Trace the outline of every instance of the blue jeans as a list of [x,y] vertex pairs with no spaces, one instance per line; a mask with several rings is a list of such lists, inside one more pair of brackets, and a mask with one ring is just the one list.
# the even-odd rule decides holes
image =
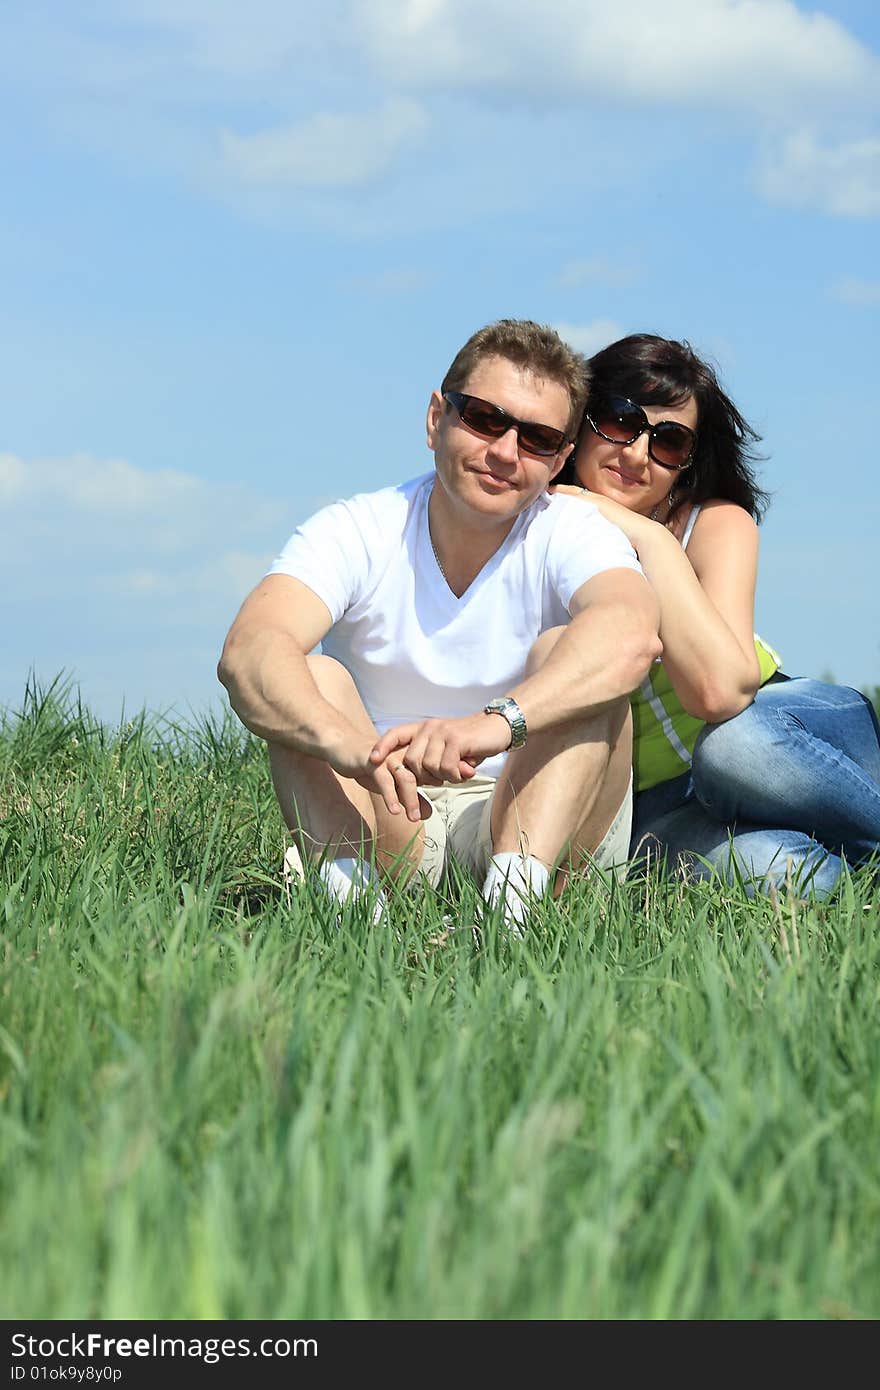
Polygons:
[[708,877],[713,871],[745,881],[749,893],[791,881],[801,891],[825,898],[837,885],[844,857],[849,865],[858,865],[880,849],[880,732],[872,706],[858,691],[801,677],[761,687],[752,705],[729,722],[705,727],[696,743],[691,771],[636,796],[631,854],[641,856],[648,848],[692,877]]

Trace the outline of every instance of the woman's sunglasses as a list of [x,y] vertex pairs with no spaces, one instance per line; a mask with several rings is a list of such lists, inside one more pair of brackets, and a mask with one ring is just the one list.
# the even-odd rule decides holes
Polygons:
[[525,422],[517,419],[501,408],[478,397],[447,389],[442,395],[456,410],[464,424],[484,438],[499,439],[512,428],[516,430],[519,447],[527,453],[540,457],[551,457],[557,454],[567,442],[566,432],[535,422]]
[[651,459],[666,469],[676,470],[684,468],[691,462],[696,446],[696,434],[691,428],[677,422],[666,420],[651,425],[642,407],[625,397],[610,395],[587,410],[585,418],[596,433],[609,442],[625,445],[633,443],[644,432],[648,431],[648,452]]

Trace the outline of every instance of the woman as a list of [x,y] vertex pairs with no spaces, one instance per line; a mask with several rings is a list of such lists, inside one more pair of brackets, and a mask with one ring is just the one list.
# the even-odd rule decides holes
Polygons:
[[808,679],[788,679],[779,670],[780,658],[752,632],[758,545],[757,524],[767,500],[752,476],[751,449],[758,437],[722,390],[712,369],[683,344],[651,335],[632,335],[593,356],[591,393],[578,444],[559,481],[588,491],[590,501],[627,533],[660,600],[663,658],[633,697],[635,801],[632,853],[664,855],[697,877],[716,869],[744,881],[748,890],[789,883],[823,897],[835,888],[844,861],[855,866],[880,848],[880,734],[873,708],[860,692]]

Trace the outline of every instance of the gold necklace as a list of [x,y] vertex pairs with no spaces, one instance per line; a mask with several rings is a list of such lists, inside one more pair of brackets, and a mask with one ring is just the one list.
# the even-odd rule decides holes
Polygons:
[[438,553],[433,537],[431,529],[430,519],[428,517],[428,529],[431,546],[435,560],[441,575],[448,585],[448,580],[445,569]]
[[430,518],[430,502],[433,495],[433,489],[436,484],[436,479],[428,499],[428,505],[426,508],[426,522],[431,546],[435,560],[442,577],[448,586],[449,583],[445,569],[438,553],[433,537]]

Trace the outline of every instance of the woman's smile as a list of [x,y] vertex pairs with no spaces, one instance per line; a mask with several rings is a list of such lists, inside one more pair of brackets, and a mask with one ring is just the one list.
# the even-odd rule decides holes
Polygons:
[[646,480],[644,470],[642,470],[638,473],[630,473],[621,468],[619,465],[606,465],[605,471],[609,473],[622,484],[627,487],[633,487],[645,484]]

